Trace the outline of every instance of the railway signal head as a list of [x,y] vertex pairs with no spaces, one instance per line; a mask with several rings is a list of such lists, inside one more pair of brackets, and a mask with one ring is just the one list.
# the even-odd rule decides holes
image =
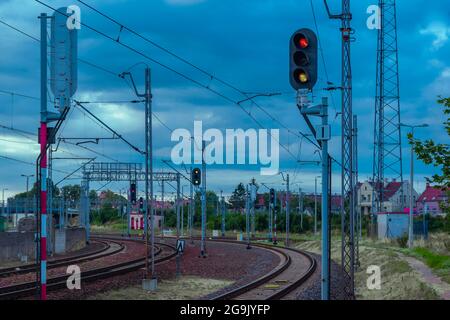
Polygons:
[[275,191],[274,189],[270,189],[270,204],[275,205]]
[[133,205],[136,204],[137,197],[136,190],[136,184],[134,183],[133,182],[130,186],[130,198],[131,202]]
[[316,34],[312,30],[304,28],[297,31],[293,34],[290,40],[290,64],[289,77],[291,86],[296,90],[305,89],[311,90],[317,82],[318,74],[318,42]]
[[198,168],[194,168],[192,172],[192,184],[195,186],[200,186],[201,184],[201,170]]
[[139,207],[142,211],[144,208],[144,200],[141,196],[139,199]]

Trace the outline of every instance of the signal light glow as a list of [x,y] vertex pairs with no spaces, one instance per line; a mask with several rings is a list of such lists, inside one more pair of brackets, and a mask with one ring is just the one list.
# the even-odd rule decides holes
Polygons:
[[308,39],[305,38],[307,37],[301,36],[299,40],[299,44],[302,49],[304,49],[308,47],[309,46],[309,42]]
[[308,82],[308,77],[306,73],[304,72],[300,72],[298,78],[301,83],[305,83]]

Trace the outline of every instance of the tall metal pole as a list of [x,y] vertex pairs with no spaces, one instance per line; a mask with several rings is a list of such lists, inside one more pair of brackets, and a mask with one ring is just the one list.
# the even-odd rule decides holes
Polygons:
[[[409,226],[408,243],[408,247],[411,248],[413,247],[414,235],[413,222],[414,224],[414,212],[413,195],[414,173],[414,159],[415,155],[414,150],[414,145],[411,145],[411,149],[410,170],[410,180],[409,209],[410,207],[409,214]],[[412,131],[412,139],[414,139],[414,132],[415,126],[411,127]]]
[[[322,230],[322,269],[321,294],[322,300],[329,300],[330,296],[329,289],[329,282],[330,278],[329,269],[330,260],[329,251],[329,232],[328,234],[329,226],[329,205],[328,201],[329,191],[329,165],[328,144],[328,140],[324,139],[322,142],[322,202],[321,200],[322,208],[321,212],[322,218],[322,222],[321,226]],[[328,101],[324,97],[322,105],[322,126],[328,126]]]
[[314,196],[315,200],[314,217],[314,234],[317,235],[317,213],[318,209],[317,200],[317,181],[318,177],[316,175],[315,180],[315,191]]
[[269,199],[269,241],[273,241],[273,207]]
[[202,217],[202,221],[201,248],[201,257],[206,257],[206,172],[205,151],[205,145],[206,147],[205,141],[202,141],[202,197],[201,201]]
[[181,193],[182,197],[181,202],[181,237],[185,236],[184,235],[184,186],[182,186],[181,189]]
[[299,188],[299,202],[300,220],[300,229],[303,230],[303,213],[304,209],[303,200],[303,193],[301,188]]
[[180,222],[180,190],[181,186],[180,185],[181,183],[179,174],[177,174],[177,181],[176,200],[176,225],[177,239],[181,238],[180,237],[180,227],[181,229]]
[[164,181],[165,180],[161,181],[161,210],[162,224],[161,222],[162,228],[162,238],[164,239],[165,221],[165,207],[164,199],[165,201],[164,194]]
[[[154,216],[154,208],[153,167],[153,150],[152,117],[152,103],[151,80],[151,72],[150,68],[146,68],[145,72],[146,86],[145,98],[146,110],[146,201],[146,208],[147,220],[148,218],[148,212],[150,209],[151,247],[151,274],[152,280],[156,281],[155,260],[155,239]],[[147,251],[148,249],[148,239],[149,233],[147,229],[146,243],[147,241]],[[148,277],[148,268],[146,272]],[[148,192],[150,188],[150,196]],[[146,260],[148,262],[148,254]],[[146,225],[148,226],[148,221]]]
[[274,231],[273,232],[273,244],[276,245],[277,245],[278,241],[277,243],[277,192],[275,192],[275,200],[273,206],[273,213],[274,217],[273,226]]
[[40,233],[40,287],[40,296],[41,300],[47,300],[47,239],[47,79],[48,81],[47,71],[47,14],[42,13],[40,17],[41,21],[41,91],[41,115],[40,138],[40,150],[41,154],[40,167],[40,175],[41,179],[40,192],[40,224],[41,228]]
[[247,242],[247,249],[251,249],[251,247],[250,242],[251,244],[250,235],[250,196],[249,187],[247,184],[246,189],[246,203],[245,201],[246,207],[246,224]]
[[354,217],[356,233],[355,238],[355,258],[356,268],[358,268],[360,264],[359,255],[359,244],[361,236],[361,209],[358,210],[357,199],[358,179],[359,181],[358,172],[358,124],[357,115],[354,115],[353,118],[353,160],[353,180],[354,178],[353,187],[353,197]]
[[289,236],[290,228],[290,185],[289,174],[287,174],[286,185],[286,230],[286,246],[289,247],[290,245],[290,234]]
[[21,176],[26,178],[26,204],[25,208],[26,214],[25,216],[28,217],[29,209],[29,178],[34,177],[34,175],[26,175],[22,174]]
[[342,13],[338,15],[331,15],[326,0],[324,0],[328,14],[331,19],[341,19],[342,60],[342,77],[341,81],[342,95],[342,134],[341,132],[342,140],[342,166],[341,189],[342,194],[341,207],[341,244],[342,248],[341,255],[341,265],[344,272],[344,289],[346,298],[353,299],[354,297],[354,228],[353,171],[353,134],[352,130],[353,122],[352,95],[352,78],[351,55],[351,45],[354,31],[351,26],[352,15],[350,9],[350,0],[342,0]]
[[[189,232],[191,243],[193,243],[193,220],[195,212],[194,199],[194,187],[192,181],[190,181],[190,209],[189,228]],[[192,168],[191,166],[190,171],[192,174]]]
[[222,233],[222,237],[225,237],[225,203],[223,195],[223,191],[221,191],[221,211],[222,221],[221,225]]

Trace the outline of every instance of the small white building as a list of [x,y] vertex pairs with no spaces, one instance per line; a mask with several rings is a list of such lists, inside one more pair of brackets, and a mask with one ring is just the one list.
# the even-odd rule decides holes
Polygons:
[[[409,181],[403,181],[403,191],[402,188],[402,183],[395,181],[385,182],[384,189],[384,201],[380,211],[385,212],[403,212],[405,207],[409,207],[410,191],[410,185]],[[374,183],[371,181],[366,181],[358,185],[357,198],[358,209],[362,214],[367,215],[371,214],[374,192]],[[413,203],[415,203],[419,196],[417,192],[413,188]],[[401,197],[403,192],[403,198]]]
[[377,215],[378,231],[378,238],[381,239],[389,238],[390,239],[394,239],[399,238],[408,234],[409,222],[409,214],[402,212],[391,212],[387,213],[380,213]]
[[[144,230],[144,215],[140,213],[131,212],[130,217],[130,226],[131,230]],[[157,230],[161,229],[162,225],[163,217],[158,215],[154,215],[154,221],[155,225],[154,226]]]

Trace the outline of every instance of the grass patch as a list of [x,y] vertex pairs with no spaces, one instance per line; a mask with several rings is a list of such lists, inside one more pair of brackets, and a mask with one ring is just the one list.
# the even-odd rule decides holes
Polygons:
[[138,285],[122,289],[115,290],[100,294],[90,298],[90,300],[192,300],[212,293],[231,284],[233,282],[213,279],[205,279],[197,277],[183,277],[179,279],[159,281],[157,291],[153,292],[149,292],[143,291],[140,285]]
[[428,249],[420,247],[419,248],[415,248],[413,249],[413,253],[423,259],[428,266],[435,270],[444,269],[450,269],[450,256],[438,254],[433,252]]

